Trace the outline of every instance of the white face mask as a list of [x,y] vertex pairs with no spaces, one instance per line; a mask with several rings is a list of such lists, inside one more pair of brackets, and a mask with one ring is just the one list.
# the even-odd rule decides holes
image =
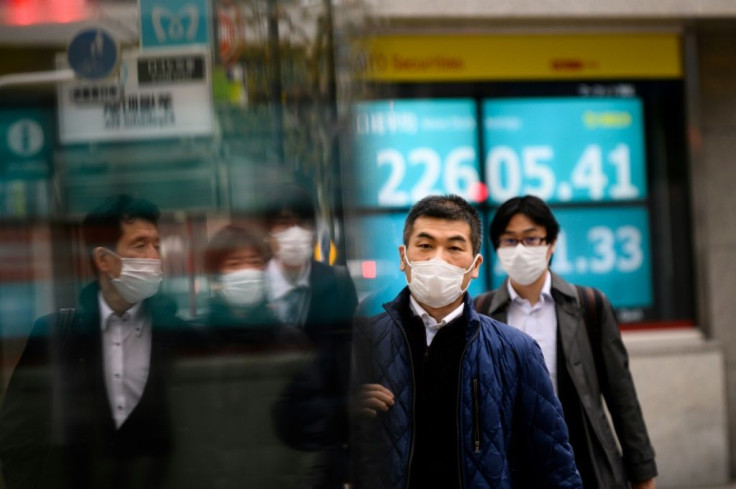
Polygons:
[[264,270],[256,269],[243,269],[221,275],[220,280],[222,287],[222,294],[229,304],[235,306],[251,306],[261,302],[265,297],[266,283]]
[[521,285],[528,285],[537,280],[548,267],[548,259],[547,254],[549,249],[549,245],[543,246],[534,246],[526,247],[520,243],[513,247],[498,248],[496,251],[502,266],[511,279],[513,281]]
[[120,259],[122,264],[121,272],[119,277],[110,277],[113,285],[122,298],[128,303],[135,304],[152,296],[157,292],[162,279],[162,274],[161,259],[123,258],[107,248],[106,251]]
[[276,253],[277,258],[285,265],[294,267],[306,264],[311,258],[313,254],[313,245],[314,233],[312,230],[303,228],[298,226],[293,226],[283,231],[271,234],[278,241],[278,249]]
[[467,287],[463,288],[462,284],[465,274],[472,270],[477,260],[477,254],[469,268],[463,269],[436,258],[431,260],[410,262],[404,249],[404,260],[411,269],[411,279],[408,283],[409,289],[417,301],[433,308],[443,307],[453,302],[464,293]]

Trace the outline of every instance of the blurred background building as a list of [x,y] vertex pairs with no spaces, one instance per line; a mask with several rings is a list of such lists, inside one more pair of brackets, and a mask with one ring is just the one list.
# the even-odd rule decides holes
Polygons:
[[[401,286],[396,250],[406,209],[429,192],[456,192],[476,204],[487,224],[496,205],[514,195],[532,192],[550,201],[563,226],[552,268],[574,282],[601,287],[616,306],[660,468],[660,488],[719,485],[736,477],[736,356],[736,245],[736,171],[730,160],[736,148],[736,4],[727,0],[525,1],[465,0],[460,2],[359,0],[160,0],[123,1],[61,0],[0,0],[0,288],[1,374],[4,388],[35,317],[71,303],[90,275],[77,230],[82,215],[109,193],[130,192],[162,206],[166,289],[178,299],[185,315],[195,316],[206,301],[207,287],[200,258],[208,237],[224,223],[257,221],[272,184],[297,180],[316,192],[321,233],[315,256],[326,263],[347,263],[368,311]],[[119,71],[101,81],[75,77],[68,72],[67,48],[75,35],[87,28],[107,31],[120,45]],[[473,286],[472,293],[498,286],[501,274],[486,243],[486,272]]]

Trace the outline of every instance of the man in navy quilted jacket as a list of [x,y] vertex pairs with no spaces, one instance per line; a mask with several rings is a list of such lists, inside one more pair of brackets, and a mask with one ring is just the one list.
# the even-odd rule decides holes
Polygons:
[[483,259],[480,253],[482,232],[478,213],[459,196],[429,196],[413,206],[404,224],[403,245],[399,247],[400,269],[405,273],[408,285],[393,301],[384,305],[385,312],[356,326],[354,344],[354,365],[355,419],[353,437],[354,486],[374,489],[561,488],[583,487],[575,464],[562,411],[556,398],[539,347],[529,336],[493,319],[477,314],[466,290],[471,280],[477,277]]

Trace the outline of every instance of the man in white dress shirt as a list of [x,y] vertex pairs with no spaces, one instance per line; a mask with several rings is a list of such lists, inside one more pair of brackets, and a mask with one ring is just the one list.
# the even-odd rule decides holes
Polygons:
[[11,380],[0,417],[0,454],[6,486],[11,489],[27,487],[122,488],[162,487],[165,478],[171,450],[171,434],[165,390],[164,358],[171,349],[175,335],[182,333],[185,324],[176,317],[174,304],[157,294],[162,275],[157,225],[159,210],[150,202],[120,195],[105,202],[84,219],[82,231],[97,279],[82,290],[77,306],[42,318],[37,321]]
[[[547,203],[533,196],[511,198],[498,208],[490,225],[490,239],[504,270],[509,276],[499,289],[479,296],[474,300],[477,311],[522,330],[534,338],[541,348],[556,393],[562,404],[578,468],[585,488],[654,489],[657,472],[654,451],[650,443],[631,374],[628,368],[628,358],[611,305],[601,292],[590,288],[580,288],[568,283],[549,269],[559,230],[559,225]],[[603,408],[604,397],[623,452],[619,452]]]

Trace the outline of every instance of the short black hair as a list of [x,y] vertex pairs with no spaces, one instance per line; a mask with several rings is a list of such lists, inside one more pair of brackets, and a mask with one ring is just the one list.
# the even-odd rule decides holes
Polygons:
[[204,267],[207,274],[211,276],[216,276],[220,274],[221,267],[227,257],[235,251],[245,248],[254,248],[262,258],[265,264],[270,258],[271,252],[266,242],[264,234],[258,229],[249,227],[241,227],[233,225],[227,225],[221,229],[212,237],[205,252],[204,261]]
[[271,190],[272,196],[265,209],[264,216],[267,227],[271,228],[279,219],[285,215],[289,215],[294,217],[298,220],[309,224],[314,227],[316,223],[316,216],[315,205],[313,195],[302,186],[295,183],[288,183],[275,186]]
[[441,219],[453,221],[462,221],[469,224],[471,231],[470,237],[474,255],[480,252],[482,237],[482,225],[477,211],[464,199],[456,195],[451,194],[446,196],[438,195],[434,195],[426,197],[422,199],[412,206],[406,218],[403,233],[403,241],[406,246],[412,234],[414,222],[421,217],[425,217]]
[[160,215],[158,207],[153,203],[144,199],[137,199],[125,194],[119,194],[106,200],[87,215],[82,224],[82,235],[90,257],[94,248],[103,247],[114,250],[123,234],[122,223],[138,219],[144,220],[157,226]]
[[520,214],[524,215],[537,225],[542,226],[546,229],[546,242],[549,244],[556,241],[560,228],[559,224],[548,205],[541,199],[535,196],[529,195],[512,198],[503,203],[496,211],[490,225],[489,235],[493,248],[498,249],[500,236],[504,233],[510,221],[515,215]]

